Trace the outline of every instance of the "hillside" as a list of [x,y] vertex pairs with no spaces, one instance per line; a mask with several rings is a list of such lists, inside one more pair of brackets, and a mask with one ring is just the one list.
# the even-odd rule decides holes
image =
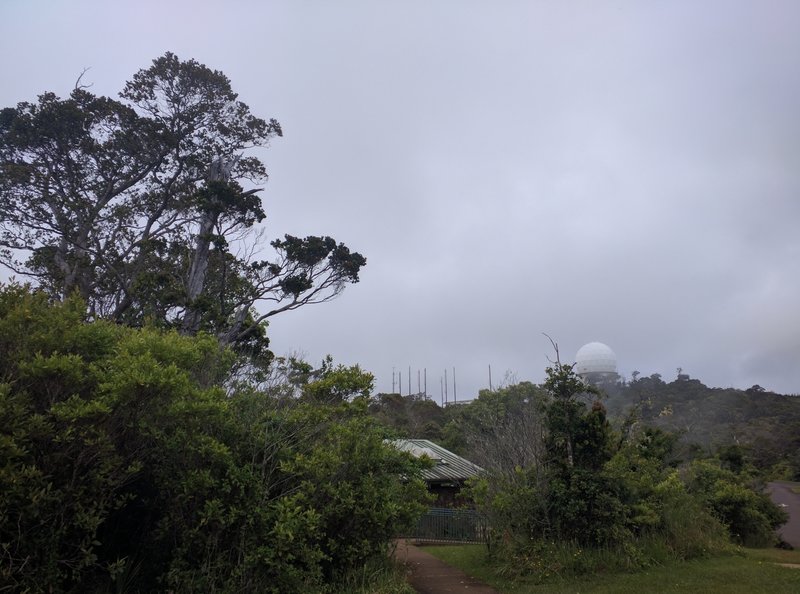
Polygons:
[[[671,382],[664,382],[658,374],[628,382],[603,385],[602,401],[614,426],[624,430],[643,425],[654,426],[675,434],[679,443],[674,454],[681,460],[718,452],[733,447],[757,467],[768,472],[771,477],[796,480],[800,479],[800,397],[773,393],[755,386],[747,390],[709,387],[684,375]],[[524,382],[495,391],[482,390],[476,399],[457,406],[441,407],[433,401],[417,395],[378,394],[370,407],[372,414],[403,437],[432,439],[461,454],[480,458],[486,446],[485,437],[492,433],[508,446],[523,437],[531,420],[536,418],[535,403],[544,396],[540,386]]]
[[708,387],[698,380],[682,376],[668,384],[655,375],[625,384],[606,386],[607,399],[605,403],[610,416],[621,424],[633,415],[638,417],[642,423],[659,427],[678,435],[686,453],[686,448],[699,448],[707,452],[733,445],[741,446],[758,468],[771,469],[771,474],[785,478],[797,478],[800,471],[800,397],[772,393],[755,386],[747,390]]

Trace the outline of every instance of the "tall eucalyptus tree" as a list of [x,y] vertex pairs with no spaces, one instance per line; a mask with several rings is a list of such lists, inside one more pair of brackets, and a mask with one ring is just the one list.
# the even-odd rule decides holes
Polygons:
[[286,237],[272,241],[270,259],[257,260],[262,234],[254,233],[265,214],[257,187],[268,179],[265,165],[250,151],[283,134],[279,122],[256,117],[238,97],[225,74],[168,52],[134,75],[116,99],[94,95],[78,83],[67,99],[46,92],[35,101],[0,110],[0,262],[17,274],[31,278],[57,299],[78,292],[86,302],[90,316],[135,325],[151,320],[191,334],[204,330],[215,333],[225,344],[263,346],[264,321],[272,315],[308,304],[326,301],[339,294],[347,283],[355,283],[366,258],[328,237]]

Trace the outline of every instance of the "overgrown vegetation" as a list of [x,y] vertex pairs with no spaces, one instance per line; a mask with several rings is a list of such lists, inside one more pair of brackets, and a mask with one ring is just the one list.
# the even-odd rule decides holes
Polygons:
[[384,444],[386,434],[368,414],[365,397],[319,400],[318,394],[332,390],[331,377],[346,370],[351,380],[355,369],[334,369],[300,387],[308,395],[297,399],[241,387],[229,394],[221,387],[235,358],[210,335],[185,336],[149,327],[133,329],[101,321],[85,322],[85,304],[77,298],[51,304],[45,294],[12,285],[0,291],[0,583],[5,590],[67,592],[170,590],[184,592],[252,591],[284,593],[334,591],[366,566],[377,567],[386,560],[390,539],[420,512],[425,490],[416,460]]
[[[559,577],[616,571],[629,571],[735,551],[737,545],[770,546],[777,543],[776,530],[787,517],[764,493],[766,473],[757,469],[753,447],[732,442],[689,446],[686,434],[668,431],[662,425],[646,422],[648,410],[640,397],[612,424],[604,404],[605,394],[580,380],[570,365],[557,362],[547,369],[547,380],[540,386],[525,382],[482,393],[471,403],[442,409],[436,417],[441,441],[487,469],[486,475],[472,485],[473,500],[488,516],[492,528],[491,559],[502,576],[545,581]],[[420,398],[397,399],[387,395],[372,406],[382,419],[410,419],[421,409]],[[613,385],[615,393],[638,390],[643,386]],[[786,407],[800,403],[783,396]],[[437,427],[421,425],[435,435]],[[679,384],[694,385],[683,377]],[[397,424],[401,432],[411,425]],[[701,403],[693,403],[694,415]],[[751,415],[759,410],[751,404]]]

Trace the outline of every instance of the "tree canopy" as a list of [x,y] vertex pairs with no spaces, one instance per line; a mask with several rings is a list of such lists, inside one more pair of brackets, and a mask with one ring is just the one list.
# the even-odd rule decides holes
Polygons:
[[[182,60],[168,52],[131,77],[117,99],[95,95],[79,83],[66,99],[48,91],[37,100],[0,110],[0,262],[19,275],[32,278],[53,296],[63,300],[76,291],[86,303],[90,316],[137,326],[149,320],[193,334],[203,329],[217,335],[224,344],[263,346],[263,322],[272,315],[308,304],[326,301],[339,294],[346,284],[357,282],[366,258],[327,236],[295,237],[288,235],[271,241],[271,259],[259,260],[263,234],[255,231],[266,216],[257,188],[268,179],[265,165],[250,149],[265,147],[283,132],[278,121],[259,118],[239,99],[226,75],[193,60]],[[268,304],[264,311],[254,309],[258,303]]]

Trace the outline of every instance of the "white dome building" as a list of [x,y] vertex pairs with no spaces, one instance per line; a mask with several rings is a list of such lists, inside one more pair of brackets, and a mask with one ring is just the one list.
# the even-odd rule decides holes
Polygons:
[[618,377],[617,370],[617,359],[615,354],[611,348],[604,344],[599,342],[591,342],[581,347],[578,351],[575,358],[575,372],[587,381],[594,383],[599,381],[614,380]]

